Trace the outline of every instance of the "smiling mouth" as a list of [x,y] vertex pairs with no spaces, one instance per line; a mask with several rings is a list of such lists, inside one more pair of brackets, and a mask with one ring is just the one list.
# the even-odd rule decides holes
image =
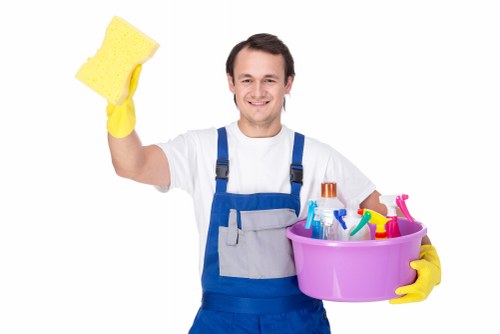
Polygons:
[[269,103],[269,101],[248,101],[248,103],[252,104],[250,105],[259,106],[263,106]]

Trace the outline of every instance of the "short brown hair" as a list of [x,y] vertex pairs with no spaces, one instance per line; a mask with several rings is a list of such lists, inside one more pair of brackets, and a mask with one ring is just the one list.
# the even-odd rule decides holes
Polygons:
[[282,55],[285,63],[285,85],[290,76],[294,77],[295,75],[293,58],[288,48],[280,39],[273,35],[265,33],[259,33],[251,36],[246,40],[239,43],[234,46],[229,55],[226,62],[226,73],[234,79],[234,65],[236,57],[241,50],[245,48],[267,52],[276,55]]

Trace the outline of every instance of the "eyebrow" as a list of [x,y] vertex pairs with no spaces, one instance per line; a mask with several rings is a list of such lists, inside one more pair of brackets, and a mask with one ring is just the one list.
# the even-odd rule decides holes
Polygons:
[[[253,76],[249,74],[245,73],[243,73],[238,76],[238,79],[249,78],[253,78]],[[266,78],[271,78],[279,80],[279,76],[277,75],[271,74],[267,74],[263,77]]]

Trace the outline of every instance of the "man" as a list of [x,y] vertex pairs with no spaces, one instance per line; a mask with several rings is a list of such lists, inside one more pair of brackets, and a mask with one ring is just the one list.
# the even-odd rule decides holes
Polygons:
[[[200,255],[202,274],[203,302],[189,333],[331,333],[322,301],[303,295],[298,288],[290,243],[285,236],[284,229],[305,216],[307,199],[318,198],[321,181],[335,181],[338,186],[338,197],[344,202],[354,200],[362,207],[385,213],[387,208],[379,202],[379,194],[372,183],[349,161],[329,146],[290,130],[281,123],[281,113],[285,105],[285,96],[291,91],[295,76],[293,59],[287,47],[275,35],[257,34],[233,47],[226,63],[228,85],[240,114],[238,121],[218,129],[213,128],[188,132],[168,142],[144,147],[134,129],[135,113],[132,97],[136,89],[141,66],[134,71],[131,82],[131,94],[121,106],[108,105],[108,137],[114,167],[118,175],[140,182],[153,185],[164,191],[173,188],[184,189],[193,196],[200,235]],[[440,280],[441,272],[438,255],[427,236],[422,239],[421,258],[410,265],[418,271],[418,279],[414,284],[397,289],[396,293],[406,295],[391,301],[391,304],[424,300]]]

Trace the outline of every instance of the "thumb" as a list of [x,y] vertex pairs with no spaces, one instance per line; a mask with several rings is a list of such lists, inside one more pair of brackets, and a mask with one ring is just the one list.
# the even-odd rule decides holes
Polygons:
[[403,286],[396,289],[395,292],[398,295],[403,295],[407,294],[411,292],[411,288],[410,285],[405,285],[407,286]]
[[131,98],[134,94],[137,88],[139,79],[142,69],[142,65],[140,64],[136,66],[136,67],[132,73],[130,83],[129,93],[129,97],[127,98]]
[[397,298],[390,299],[389,302],[389,303],[394,305],[399,304],[409,303],[413,301],[412,300],[411,296],[407,295],[405,295],[405,296]]

